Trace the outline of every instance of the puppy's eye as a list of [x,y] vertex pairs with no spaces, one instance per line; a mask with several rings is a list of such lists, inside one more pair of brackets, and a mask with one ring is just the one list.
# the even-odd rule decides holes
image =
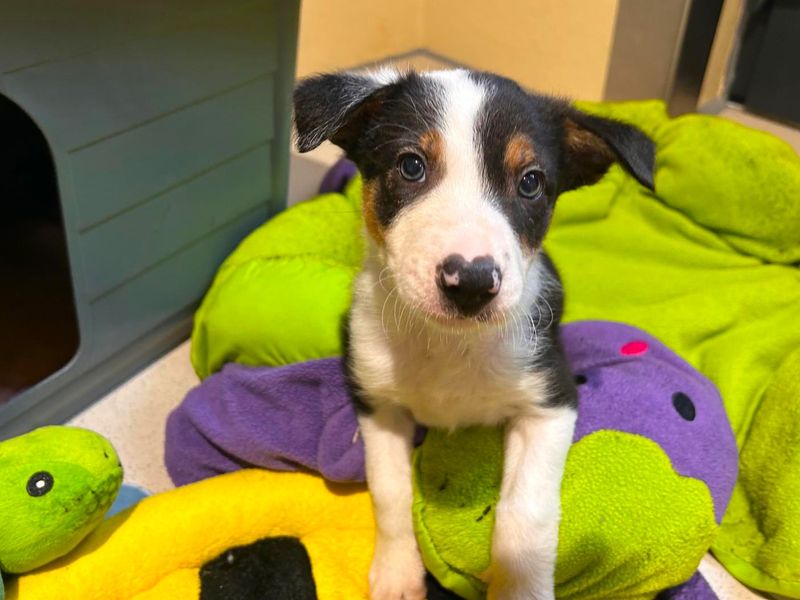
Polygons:
[[425,165],[423,160],[419,155],[409,153],[401,156],[399,160],[398,166],[401,176],[406,180],[415,182],[423,180],[425,175]]
[[525,198],[533,199],[538,197],[542,193],[544,185],[544,178],[542,172],[535,170],[530,170],[524,174],[519,183],[517,189],[519,195]]

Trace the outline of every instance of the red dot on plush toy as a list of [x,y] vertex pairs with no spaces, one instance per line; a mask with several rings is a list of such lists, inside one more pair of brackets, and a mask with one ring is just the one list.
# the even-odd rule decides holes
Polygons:
[[627,356],[633,356],[640,355],[646,353],[649,347],[646,341],[640,340],[634,340],[623,345],[620,349],[620,354]]

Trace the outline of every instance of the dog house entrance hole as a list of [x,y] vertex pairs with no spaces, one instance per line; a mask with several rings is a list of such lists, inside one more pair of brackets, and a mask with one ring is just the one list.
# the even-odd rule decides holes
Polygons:
[[44,379],[68,363],[77,351],[79,338],[65,234],[53,160],[47,141],[35,123],[21,108],[0,94],[0,406],[15,395]]

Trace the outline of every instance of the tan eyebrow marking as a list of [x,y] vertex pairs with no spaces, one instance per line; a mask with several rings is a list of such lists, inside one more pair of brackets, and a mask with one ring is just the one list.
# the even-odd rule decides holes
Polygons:
[[507,172],[517,175],[525,167],[535,162],[536,157],[532,142],[528,136],[520,133],[516,133],[510,138],[506,146],[504,157],[504,162]]
[[436,130],[428,130],[421,134],[419,140],[419,144],[426,157],[430,167],[442,168],[442,159],[444,152],[444,141],[440,132]]

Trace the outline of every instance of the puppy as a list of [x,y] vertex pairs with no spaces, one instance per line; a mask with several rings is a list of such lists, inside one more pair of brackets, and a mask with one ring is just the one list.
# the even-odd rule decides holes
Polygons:
[[356,282],[349,322],[349,365],[366,453],[366,472],[376,520],[376,543],[369,579],[372,600],[415,600],[425,598],[424,570],[412,526],[411,443],[416,424],[449,429],[478,425],[505,425],[505,454],[502,487],[496,509],[488,597],[500,599],[552,599],[560,510],[560,485],[576,417],[577,393],[558,338],[563,294],[556,270],[541,248],[559,193],[597,180],[615,159],[644,186],[653,187],[654,147],[648,137],[629,125],[583,113],[565,101],[530,93],[501,76],[463,70],[420,73],[385,70],[374,73],[323,74],[302,80],[293,94],[297,147],[306,152],[328,139],[345,150],[363,175],[363,211],[369,250]]

